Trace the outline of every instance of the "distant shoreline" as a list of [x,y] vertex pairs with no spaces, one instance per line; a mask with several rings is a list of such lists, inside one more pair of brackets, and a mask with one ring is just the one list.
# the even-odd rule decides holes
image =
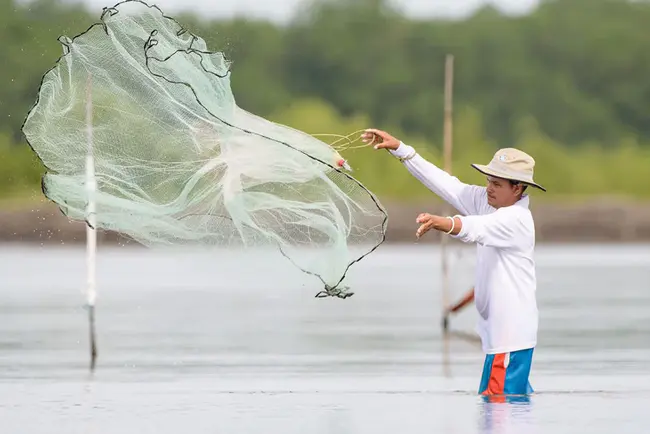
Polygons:
[[[563,204],[551,203],[533,204],[532,209],[535,218],[537,234],[537,243],[641,243],[650,242],[650,203],[641,204],[596,200],[578,204]],[[67,219],[53,203],[44,202],[22,209],[0,210],[0,243],[18,243],[69,244],[85,242],[85,225],[81,222],[74,222]],[[389,217],[389,223],[386,239],[386,243],[401,243],[415,241],[416,217],[421,211],[445,215],[453,211],[445,210],[444,205],[439,202],[424,204],[385,202]],[[102,232],[98,235],[100,242],[120,244],[137,244],[123,236],[108,232]],[[439,242],[439,237],[433,236],[419,242]]]

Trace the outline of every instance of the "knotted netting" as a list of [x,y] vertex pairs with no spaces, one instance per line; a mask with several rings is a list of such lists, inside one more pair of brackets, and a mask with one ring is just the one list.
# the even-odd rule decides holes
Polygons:
[[[36,103],[27,116],[23,129],[29,143],[48,170],[42,181],[44,194],[71,219],[91,221],[95,227],[122,233],[147,246],[190,244],[227,247],[271,247],[305,272],[318,277],[326,287],[322,295],[349,296],[341,284],[349,267],[383,243],[388,217],[378,198],[342,168],[341,156],[333,147],[305,133],[258,117],[238,107],[230,86],[230,64],[221,52],[209,52],[204,40],[186,30],[158,8],[136,0],[129,0],[103,10],[100,21],[73,39],[61,38],[65,55],[44,75]],[[93,220],[89,220],[88,203],[93,203]]]

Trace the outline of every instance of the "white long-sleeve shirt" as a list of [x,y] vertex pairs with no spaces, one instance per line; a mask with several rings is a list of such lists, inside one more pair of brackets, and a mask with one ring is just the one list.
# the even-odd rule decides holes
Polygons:
[[[462,229],[456,238],[464,242],[477,244],[477,257],[475,277],[475,304],[479,314],[477,332],[481,338],[483,351],[487,354],[505,353],[535,347],[537,342],[538,316],[536,297],[536,275],[533,255],[535,243],[535,226],[529,207],[529,197],[525,195],[514,205],[497,209],[488,204],[486,188],[465,184],[416,154],[413,158],[404,161],[405,168],[428,188],[460,212],[459,218],[462,222]],[[412,147],[401,143],[398,149],[390,153],[403,159],[415,152]]]

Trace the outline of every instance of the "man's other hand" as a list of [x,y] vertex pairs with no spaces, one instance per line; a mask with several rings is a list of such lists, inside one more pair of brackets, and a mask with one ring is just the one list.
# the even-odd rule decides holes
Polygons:
[[430,230],[435,227],[436,223],[440,220],[440,217],[426,213],[421,213],[415,221],[420,225],[416,233],[416,237],[419,238],[423,235]]

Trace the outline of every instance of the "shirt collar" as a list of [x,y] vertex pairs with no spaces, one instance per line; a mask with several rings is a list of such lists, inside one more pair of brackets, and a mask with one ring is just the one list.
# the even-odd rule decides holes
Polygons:
[[529,208],[530,200],[528,195],[526,194],[524,194],[519,201],[518,201],[514,204],[520,206],[527,208]]

